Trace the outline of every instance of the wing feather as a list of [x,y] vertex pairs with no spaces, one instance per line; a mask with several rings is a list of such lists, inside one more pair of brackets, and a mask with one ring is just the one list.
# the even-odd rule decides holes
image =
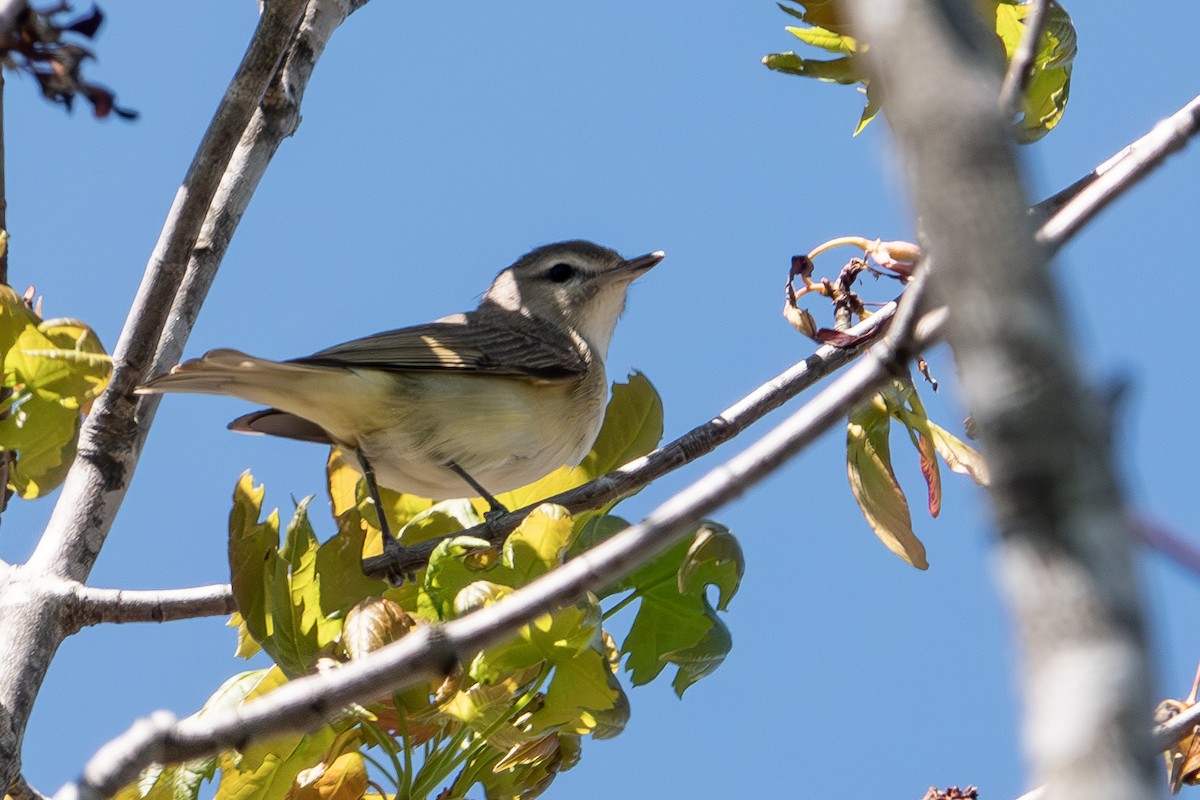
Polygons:
[[544,322],[499,309],[482,309],[433,322],[380,333],[333,346],[303,358],[293,359],[292,363],[351,368],[362,367],[395,372],[426,371],[456,371],[525,377],[548,381],[563,381],[578,378],[586,371],[588,355],[570,337]]

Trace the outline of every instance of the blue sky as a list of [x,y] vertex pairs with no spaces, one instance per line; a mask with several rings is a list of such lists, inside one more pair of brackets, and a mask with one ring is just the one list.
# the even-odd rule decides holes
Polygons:
[[[668,259],[635,286],[609,356],[610,375],[641,369],[663,394],[669,439],[701,423],[812,350],[779,316],[789,257],[835,235],[910,238],[913,229],[883,123],[851,139],[862,101],[852,90],[767,72],[760,56],[794,47],[773,2],[449,3],[373,1],[336,33],[307,93],[299,134],[284,144],[246,215],[187,348],[189,356],[222,345],[280,358],[471,307],[496,271],[536,244],[587,237],[632,255],[663,248]],[[676,700],[666,680],[633,691],[631,725],[615,741],[585,742],[582,764],[559,777],[549,796],[703,798],[754,795],[920,797],[928,785],[977,784],[988,799],[1014,797],[1029,786],[1019,743],[1014,644],[995,583],[986,496],[962,478],[949,479],[940,519],[916,518],[932,568],[918,573],[879,545],[856,510],[845,480],[844,434],[838,430],[716,516],[739,535],[747,557],[746,577],[728,616],[735,647],[724,667]],[[93,75],[143,116],[134,124],[67,115],[40,100],[31,81],[10,77],[5,101],[12,284],[38,286],[48,315],[86,318],[112,347],[178,182],[255,24],[254,4],[108,1]],[[1196,344],[1183,313],[1200,288],[1193,266],[1197,156],[1189,150],[1090,227],[1055,262],[1081,353],[1094,380],[1132,382],[1116,437],[1133,508],[1194,535]],[[132,488],[93,574],[94,585],[129,588],[177,587],[226,581],[226,518],[236,477],[249,467],[278,507],[322,490],[323,448],[227,433],[223,425],[249,407],[224,398],[168,397],[162,405]],[[155,626],[106,626],[66,641],[48,676],[26,738],[25,775],[44,791],[71,779],[97,746],[156,708],[189,714],[228,675],[243,668],[222,618]],[[1024,153],[1034,196],[1068,184],[1188,100],[1196,92],[1195,8],[1182,0],[1154,4],[1153,18],[1129,20],[1127,3],[1071,1],[1080,44],[1070,106],[1059,129]],[[1162,693],[1186,694],[1200,649],[1191,609],[1200,599],[1198,580],[1157,555],[1142,558]],[[3,516],[0,559],[25,559],[52,508],[53,499],[15,505]],[[765,431],[769,422],[621,505],[625,517],[639,516]],[[926,400],[935,419],[955,431],[963,417],[947,352],[928,354],[944,389]],[[914,456],[896,439],[899,477],[914,499],[923,494]],[[817,269],[837,272],[836,254]]]

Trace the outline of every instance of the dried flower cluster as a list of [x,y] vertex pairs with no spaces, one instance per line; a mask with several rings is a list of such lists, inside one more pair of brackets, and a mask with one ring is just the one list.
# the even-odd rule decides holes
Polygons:
[[96,117],[103,118],[111,114],[127,119],[136,118],[137,112],[116,105],[114,91],[84,79],[81,68],[84,62],[96,57],[91,51],[77,43],[64,40],[65,35],[72,34],[88,39],[94,38],[103,20],[103,14],[95,7],[82,16],[68,19],[62,18],[71,11],[69,4],[63,2],[41,12],[28,5],[18,14],[14,26],[0,41],[0,53],[5,67],[34,76],[45,97],[53,102],[60,103],[70,110],[76,96],[81,96],[90,103]]

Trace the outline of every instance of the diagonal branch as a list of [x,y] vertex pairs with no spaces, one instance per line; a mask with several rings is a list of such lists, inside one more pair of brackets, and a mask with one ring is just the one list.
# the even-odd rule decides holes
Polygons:
[[1085,178],[1077,192],[1058,209],[1051,220],[1047,220],[1038,234],[1038,241],[1043,244],[1068,239],[1093,217],[1122,195],[1126,189],[1148,175],[1170,155],[1182,149],[1200,130],[1200,96],[1196,96],[1178,111],[1160,122],[1146,135],[1098,169],[1104,169],[1093,178]]

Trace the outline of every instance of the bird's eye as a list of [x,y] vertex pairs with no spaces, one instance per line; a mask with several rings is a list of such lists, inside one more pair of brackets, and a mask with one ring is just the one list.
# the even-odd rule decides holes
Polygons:
[[551,267],[545,276],[551,281],[557,283],[564,283],[570,279],[575,273],[575,268],[566,263],[557,263]]

